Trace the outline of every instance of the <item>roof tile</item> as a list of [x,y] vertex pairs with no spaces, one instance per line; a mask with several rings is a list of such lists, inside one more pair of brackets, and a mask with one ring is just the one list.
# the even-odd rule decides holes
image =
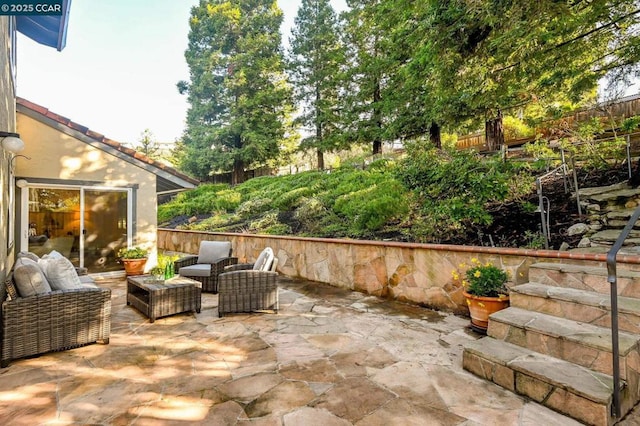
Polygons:
[[69,119],[53,112],[44,107],[22,98],[16,97],[16,103],[20,105],[79,132],[92,139],[116,149],[130,156],[174,175],[175,176],[197,185],[200,181],[182,173],[177,170],[162,163],[154,160],[135,150],[127,147],[120,143],[106,137],[102,134],[72,121]]

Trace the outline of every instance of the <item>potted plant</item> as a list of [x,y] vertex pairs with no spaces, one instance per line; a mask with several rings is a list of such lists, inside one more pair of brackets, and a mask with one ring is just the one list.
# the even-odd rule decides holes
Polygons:
[[133,247],[129,248],[123,247],[117,253],[119,259],[123,264],[127,275],[143,275],[148,255],[148,250],[140,247]]
[[470,267],[464,264],[460,265],[460,268],[465,270],[461,273],[457,271],[453,272],[454,280],[462,279],[463,293],[467,301],[471,318],[471,327],[475,330],[482,333],[486,333],[488,325],[488,318],[491,314],[509,306],[509,291],[505,284],[509,279],[507,272],[497,267],[489,262],[482,264],[477,258],[472,258]]
[[149,272],[154,282],[160,282],[164,281],[165,277],[165,272],[163,268],[159,266],[156,266],[152,268]]

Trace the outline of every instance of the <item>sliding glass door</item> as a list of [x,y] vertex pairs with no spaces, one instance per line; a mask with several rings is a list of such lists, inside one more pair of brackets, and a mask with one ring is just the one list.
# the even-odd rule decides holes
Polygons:
[[119,270],[123,267],[115,261],[118,248],[127,246],[131,236],[130,224],[131,220],[130,190],[125,189],[86,187],[36,186],[35,184],[26,188],[28,196],[23,198],[23,227],[29,228],[22,234],[21,249],[31,251],[41,256],[55,249],[70,260],[77,266],[86,266],[91,273]]

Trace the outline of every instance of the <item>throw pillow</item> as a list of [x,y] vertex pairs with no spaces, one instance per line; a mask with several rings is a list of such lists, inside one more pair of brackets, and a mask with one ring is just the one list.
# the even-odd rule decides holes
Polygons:
[[270,247],[266,247],[260,254],[253,266],[252,270],[263,271],[269,271],[272,265],[274,259],[274,255],[273,251]]
[[53,290],[61,290],[77,288],[81,288],[82,285],[74,266],[69,260],[63,257],[59,258],[43,257],[38,263],[42,268],[47,279],[50,285]]
[[21,251],[17,253],[17,258],[20,258],[25,257],[23,258],[28,258],[36,262],[40,261],[39,260],[39,257],[34,253],[26,251]]
[[16,262],[13,272],[13,276],[17,289],[17,291],[21,297],[27,297],[50,292],[52,289],[49,283],[38,264],[31,259],[23,258],[19,258]]
[[47,259],[45,258],[60,259],[65,257],[62,254],[55,250],[53,250],[46,254],[41,257]]
[[211,264],[222,258],[228,257],[231,249],[231,242],[207,241],[203,241],[200,243],[198,259],[197,263],[201,263],[202,264],[207,263]]

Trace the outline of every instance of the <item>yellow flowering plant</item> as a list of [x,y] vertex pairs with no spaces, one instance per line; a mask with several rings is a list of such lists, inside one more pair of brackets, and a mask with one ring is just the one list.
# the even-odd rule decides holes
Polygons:
[[497,267],[489,262],[483,264],[477,258],[471,258],[471,265],[461,264],[460,269],[465,271],[461,273],[456,270],[452,274],[455,281],[462,279],[462,284],[466,292],[472,295],[487,297],[503,297],[509,294],[506,284],[509,278],[507,272]]

